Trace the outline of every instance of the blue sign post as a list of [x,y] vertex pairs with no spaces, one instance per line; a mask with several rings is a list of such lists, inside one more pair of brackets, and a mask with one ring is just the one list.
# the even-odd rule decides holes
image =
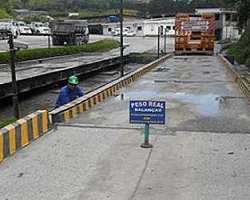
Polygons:
[[149,143],[149,125],[152,124],[165,124],[165,111],[166,107],[164,101],[145,101],[141,100],[139,101],[130,101],[130,112],[129,119],[130,123],[135,124],[145,124],[144,135],[144,142],[141,146],[141,147],[146,148],[151,148],[154,146],[153,145]]

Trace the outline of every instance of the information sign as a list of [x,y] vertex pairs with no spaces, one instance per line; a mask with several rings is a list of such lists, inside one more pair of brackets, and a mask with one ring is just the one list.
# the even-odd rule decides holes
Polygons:
[[165,109],[166,109],[164,101],[145,101],[141,100],[139,101],[130,101],[130,115],[129,117],[130,123],[135,124],[165,124]]

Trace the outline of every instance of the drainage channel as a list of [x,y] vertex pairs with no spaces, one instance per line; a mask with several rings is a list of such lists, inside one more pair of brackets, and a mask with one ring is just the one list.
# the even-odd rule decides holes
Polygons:
[[[54,106],[56,99],[60,89],[65,83],[63,80],[62,82],[55,84],[50,85],[45,87],[33,90],[27,93],[22,94],[19,96],[20,104],[20,111],[22,117],[37,110],[42,109],[47,109],[52,110]],[[119,66],[117,66],[107,70],[98,72],[91,73],[80,77],[80,83],[79,85],[82,89],[85,94],[90,92],[120,77],[120,71]],[[12,107],[10,104],[12,98],[8,98],[0,101],[0,121],[12,116]],[[124,70],[125,74],[133,72],[144,64],[133,63],[129,63],[124,66]]]

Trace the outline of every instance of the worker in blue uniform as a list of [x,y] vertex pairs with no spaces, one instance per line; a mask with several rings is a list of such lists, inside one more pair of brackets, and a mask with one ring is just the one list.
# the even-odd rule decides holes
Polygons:
[[78,87],[79,82],[78,78],[75,76],[70,76],[68,79],[68,84],[61,89],[56,102],[55,108],[57,108],[74,100],[84,95],[79,86]]

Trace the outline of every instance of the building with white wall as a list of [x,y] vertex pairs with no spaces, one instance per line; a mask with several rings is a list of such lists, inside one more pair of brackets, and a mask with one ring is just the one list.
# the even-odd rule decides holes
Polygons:
[[[175,32],[175,18],[173,17],[170,17],[166,18],[160,18],[156,19],[140,20],[128,21],[124,21],[123,27],[127,29],[131,32],[135,33],[136,36],[157,36],[158,34],[158,29],[160,26],[161,30],[163,30],[167,29],[167,33],[166,34],[170,36],[174,36]],[[114,31],[120,27],[120,23],[105,23],[107,24],[103,24],[103,35],[112,35]]]
[[215,15],[216,25],[216,30],[215,32],[217,40],[232,39],[239,39],[241,35],[240,29],[237,26],[237,12],[232,10],[229,10],[221,8],[199,8],[195,10],[196,14],[213,14]]

